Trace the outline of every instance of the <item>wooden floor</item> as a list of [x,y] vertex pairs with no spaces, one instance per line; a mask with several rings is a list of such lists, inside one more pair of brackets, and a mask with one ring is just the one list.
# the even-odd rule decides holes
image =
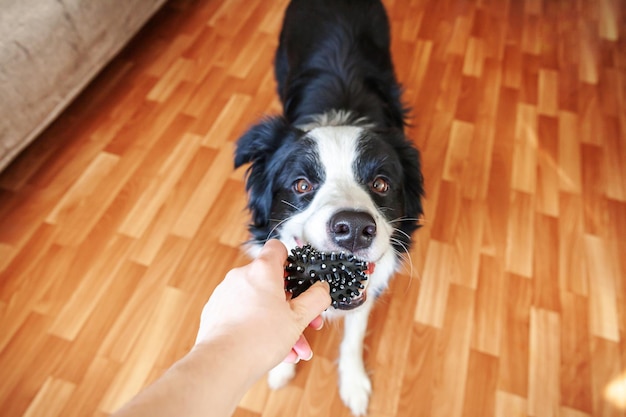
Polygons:
[[[626,385],[626,4],[623,0],[387,0],[393,33],[393,55],[413,113],[410,135],[422,152],[427,191],[426,226],[419,231],[411,259],[373,312],[365,358],[374,384],[369,416],[438,417],[546,417],[625,416],[626,394],[607,388],[609,382]],[[192,347],[202,305],[228,268],[247,262],[238,245],[247,238],[243,170],[233,171],[233,143],[246,127],[265,113],[279,112],[271,64],[286,0],[172,0],[59,119],[0,176],[0,416],[107,416]],[[243,399],[235,417],[350,416],[337,397],[335,364],[342,325],[336,324],[310,336],[317,356],[301,367],[291,386],[272,393],[263,380]]]

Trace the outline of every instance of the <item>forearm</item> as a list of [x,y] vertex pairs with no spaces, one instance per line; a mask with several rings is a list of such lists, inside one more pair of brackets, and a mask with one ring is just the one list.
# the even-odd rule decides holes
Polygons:
[[[284,291],[284,262],[286,258],[286,248],[278,241],[270,240],[263,248],[258,258],[247,266],[231,270],[217,287],[203,309],[196,344],[191,352],[175,364],[160,378],[140,393],[116,413],[113,417],[230,417],[244,394],[263,374],[286,358],[308,360],[311,355],[310,347],[301,333],[309,323],[316,322],[315,328],[321,327],[321,320],[316,319],[330,304],[329,288],[327,283],[317,283],[295,299],[287,300]],[[232,300],[239,300],[235,306]]]
[[171,367],[164,375],[143,391],[113,416],[116,417],[175,417],[207,417],[230,417],[241,398],[258,377],[250,369],[250,364],[246,363],[249,359],[239,354],[237,346],[224,340],[219,340],[197,346],[188,354]]

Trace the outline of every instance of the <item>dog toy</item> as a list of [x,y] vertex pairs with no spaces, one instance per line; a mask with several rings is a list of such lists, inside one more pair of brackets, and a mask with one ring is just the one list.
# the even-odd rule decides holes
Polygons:
[[337,309],[340,304],[359,297],[365,286],[362,282],[368,279],[368,263],[358,259],[350,254],[332,252],[328,253],[316,250],[309,245],[292,249],[291,253],[288,257],[285,268],[285,289],[295,298],[307,289],[317,281],[325,281],[329,283],[333,307]]

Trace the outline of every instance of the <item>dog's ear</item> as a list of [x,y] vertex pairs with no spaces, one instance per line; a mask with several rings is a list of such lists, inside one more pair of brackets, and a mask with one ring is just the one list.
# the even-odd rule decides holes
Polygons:
[[269,227],[274,187],[276,163],[272,163],[273,158],[278,154],[282,144],[303,132],[291,126],[283,117],[276,116],[264,120],[250,128],[237,142],[234,163],[237,168],[247,163],[251,163],[246,172],[246,189],[248,193],[248,207],[252,216],[251,232],[258,237]]
[[235,169],[247,163],[264,162],[269,157],[275,153],[282,143],[285,137],[288,136],[292,129],[285,119],[279,116],[267,118],[250,128],[243,136],[238,139],[236,147],[234,164],[235,162]]

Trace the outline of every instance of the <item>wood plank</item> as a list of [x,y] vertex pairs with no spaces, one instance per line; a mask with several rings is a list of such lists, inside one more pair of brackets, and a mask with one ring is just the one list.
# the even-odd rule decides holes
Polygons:
[[531,307],[530,324],[529,388],[528,397],[528,415],[533,416],[558,416],[560,399],[559,395],[560,343],[559,331],[560,323],[558,314],[547,310]]

